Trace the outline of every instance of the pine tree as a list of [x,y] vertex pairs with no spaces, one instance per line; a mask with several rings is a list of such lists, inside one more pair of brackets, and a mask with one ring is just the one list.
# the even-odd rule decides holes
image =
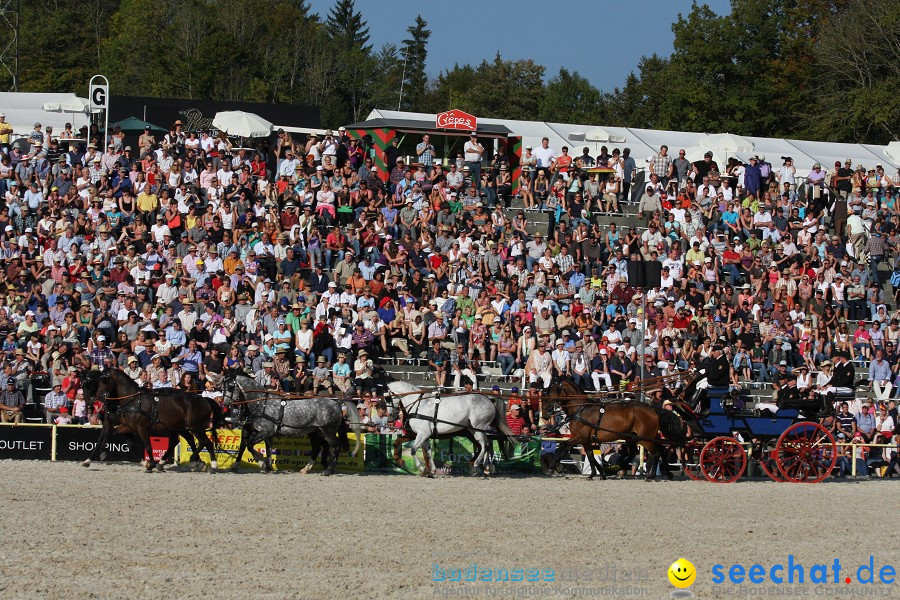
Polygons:
[[427,78],[425,66],[427,55],[427,42],[431,33],[427,28],[427,22],[417,15],[414,25],[407,29],[410,37],[404,40],[401,56],[405,61],[405,77],[403,81],[403,95],[401,108],[413,110],[420,108],[425,97]]
[[363,18],[361,13],[355,11],[355,0],[337,0],[334,6],[330,11],[325,24],[326,30],[331,40],[337,43],[342,49],[359,51],[365,54],[370,54],[371,46],[367,44],[370,38],[367,23]]

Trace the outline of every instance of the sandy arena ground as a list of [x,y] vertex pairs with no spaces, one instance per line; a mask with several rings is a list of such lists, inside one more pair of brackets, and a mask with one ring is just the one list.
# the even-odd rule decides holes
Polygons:
[[[692,590],[698,598],[743,597],[714,589],[710,576],[713,564],[771,564],[786,561],[788,553],[807,566],[839,560],[851,575],[873,553],[876,563],[900,566],[894,529],[898,482],[834,482],[811,486],[752,481],[724,486],[699,482],[587,481],[582,478],[422,478],[384,475],[214,474],[183,472],[145,474],[137,465],[101,464],[86,469],[74,463],[2,461],[0,465],[0,533],[0,598],[430,598],[467,592],[470,597],[636,597],[667,598],[674,589],[665,577],[668,566],[681,555],[692,561],[699,572]],[[555,569],[554,584],[497,583],[455,584],[434,582],[434,563],[445,569],[466,567]],[[826,596],[858,586],[807,587],[809,597]],[[900,597],[900,586],[881,586],[877,597]],[[592,570],[591,581],[572,581],[573,569]],[[641,582],[624,581],[629,566]],[[861,530],[855,523],[862,516],[870,524]]]

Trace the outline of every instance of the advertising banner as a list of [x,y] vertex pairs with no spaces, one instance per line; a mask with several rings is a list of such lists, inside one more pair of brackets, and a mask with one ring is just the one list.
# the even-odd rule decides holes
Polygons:
[[[271,445],[273,470],[299,470],[306,466],[310,459],[311,447],[308,436],[276,436]],[[230,468],[234,465],[241,442],[241,429],[218,431],[217,463],[220,470]],[[342,451],[336,463],[336,471],[344,473],[358,473],[363,471],[364,444],[361,444],[357,456],[353,457]],[[249,451],[245,451],[241,459],[240,468],[259,469]],[[180,463],[190,462],[191,451],[186,442],[181,440]],[[355,447],[356,441],[354,433],[348,434],[350,451]],[[207,452],[200,451],[200,459],[208,464],[210,460]],[[260,443],[255,448],[265,456],[264,444]],[[317,464],[313,472],[322,471],[321,465]]]
[[[87,427],[76,425],[57,426],[56,434],[57,438],[55,460],[63,460],[82,461],[88,458],[100,437],[101,427]],[[116,461],[139,462],[144,458],[143,447],[138,438],[123,434],[113,434],[106,442],[106,461]],[[168,442],[168,438],[151,437],[151,443],[157,462],[165,452]]]
[[[417,469],[408,447],[409,442],[404,444],[400,464],[396,463],[393,458],[395,435],[366,435],[366,472],[377,472],[417,474]],[[471,462],[474,458],[472,441],[462,437],[455,437],[450,439],[429,440],[429,449],[436,468],[436,474],[467,475],[471,472]],[[493,441],[493,455],[490,459],[496,474],[536,474],[541,472],[540,463],[540,442],[536,441],[507,443],[508,458],[504,457],[497,441]],[[424,459],[420,450],[418,454],[420,462]]]
[[52,455],[53,427],[48,425],[4,424],[0,426],[0,459],[50,460]]

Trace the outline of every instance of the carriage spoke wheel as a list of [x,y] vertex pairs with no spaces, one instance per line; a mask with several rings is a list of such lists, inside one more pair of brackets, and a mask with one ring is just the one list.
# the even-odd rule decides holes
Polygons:
[[704,446],[704,442],[696,439],[691,439],[685,445],[683,449],[683,470],[685,475],[689,478],[696,481],[704,481],[706,477],[702,474],[700,466],[700,456]]
[[776,440],[767,440],[760,443],[758,451],[758,463],[763,472],[771,479],[777,482],[784,482],[785,480],[780,471],[777,465]]
[[778,469],[786,481],[794,483],[818,483],[830,475],[837,461],[837,448],[835,440],[830,432],[816,422],[799,422],[788,428],[779,438],[774,453],[775,459]]
[[716,483],[732,483],[738,480],[744,472],[746,465],[746,453],[742,444],[732,437],[722,436],[713,439],[705,445],[700,455],[700,469],[707,480]]

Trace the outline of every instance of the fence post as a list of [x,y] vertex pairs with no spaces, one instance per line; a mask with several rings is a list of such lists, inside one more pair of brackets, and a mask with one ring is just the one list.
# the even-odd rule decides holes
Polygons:
[[857,475],[856,450],[856,444],[851,442],[851,476],[855,478]]
[[53,423],[52,427],[51,438],[51,461],[54,462],[56,461],[57,444],[57,425]]

